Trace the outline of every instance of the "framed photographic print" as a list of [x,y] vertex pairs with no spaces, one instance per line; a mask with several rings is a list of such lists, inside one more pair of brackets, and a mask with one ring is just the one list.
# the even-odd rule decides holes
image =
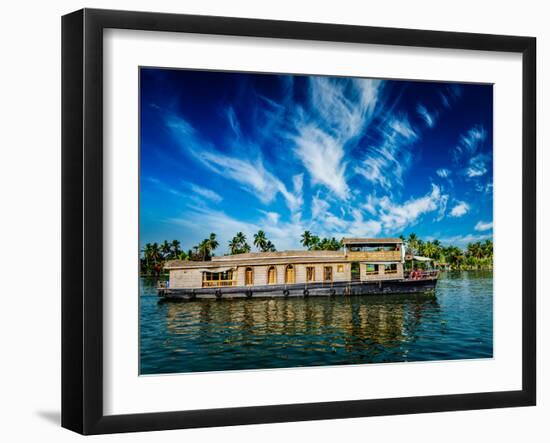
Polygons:
[[84,434],[123,432],[534,405],[536,397],[535,312],[536,289],[535,38],[216,17],[84,9],[62,17],[63,186],[62,426]]

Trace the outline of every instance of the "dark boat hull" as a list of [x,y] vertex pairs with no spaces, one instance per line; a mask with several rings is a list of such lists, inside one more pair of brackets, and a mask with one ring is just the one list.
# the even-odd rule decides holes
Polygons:
[[159,296],[169,299],[179,300],[243,298],[276,297],[307,297],[330,296],[369,295],[394,294],[404,294],[434,292],[437,282],[436,278],[412,279],[359,282],[304,283],[285,285],[267,285],[263,286],[202,288],[194,289],[165,288],[159,289]]

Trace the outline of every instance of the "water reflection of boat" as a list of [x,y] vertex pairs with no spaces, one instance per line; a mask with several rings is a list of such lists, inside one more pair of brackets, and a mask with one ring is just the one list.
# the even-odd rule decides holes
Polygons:
[[406,273],[404,267],[406,256],[402,240],[398,238],[375,238],[367,239],[350,238],[343,239],[344,251],[290,251],[240,254],[216,257],[204,262],[173,260],[166,263],[165,267],[171,277],[158,288],[159,295],[171,299],[265,297],[364,295],[430,292],[435,290],[438,275],[437,271],[419,269]]
[[323,335],[329,339],[331,346],[355,347],[358,341],[368,344],[397,345],[412,338],[421,322],[425,310],[430,311],[431,315],[439,310],[436,298],[422,294],[411,294],[391,296],[373,296],[362,302],[356,296],[344,299],[326,299],[322,302],[305,299],[288,299],[278,298],[258,300],[244,300],[222,303],[211,300],[199,301],[182,304],[174,303],[166,303],[166,314],[167,330],[172,334],[189,336],[206,337],[223,330],[227,340],[264,340],[271,336],[280,335],[291,337]]

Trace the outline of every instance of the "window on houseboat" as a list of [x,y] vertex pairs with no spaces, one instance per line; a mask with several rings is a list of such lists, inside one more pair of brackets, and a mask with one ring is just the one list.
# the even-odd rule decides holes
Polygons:
[[367,264],[366,267],[366,274],[369,275],[373,275],[378,274],[379,271],[378,266],[377,264]]
[[293,265],[288,265],[285,270],[285,283],[290,284],[296,283],[295,282],[295,271]]
[[324,281],[332,281],[333,277],[333,270],[332,266],[325,266],[324,269],[323,278],[324,276]]
[[344,265],[337,265],[337,272],[339,273],[343,273],[344,271]]
[[245,285],[253,285],[253,269],[249,267],[245,269]]
[[309,267],[306,267],[306,281],[308,282],[315,281],[315,267],[311,266],[307,266]]
[[275,284],[277,279],[276,278],[276,269],[274,266],[270,266],[267,273],[267,280],[268,284]]
[[233,279],[233,271],[231,270],[221,272],[211,272],[205,271],[203,274],[203,287],[229,286],[235,285],[235,281]]
[[385,267],[384,273],[387,274],[396,274],[397,272],[397,264],[395,263],[391,263],[393,264],[388,264],[384,265]]

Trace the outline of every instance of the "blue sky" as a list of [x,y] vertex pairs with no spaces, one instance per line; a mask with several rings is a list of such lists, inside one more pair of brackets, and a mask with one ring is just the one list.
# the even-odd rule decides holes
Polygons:
[[493,172],[493,87],[489,85],[287,75],[257,74],[142,68],[140,75],[140,244],[178,239],[187,250],[213,232],[217,233],[221,245],[216,254],[227,253],[227,242],[239,231],[245,232],[251,244],[253,233],[262,228],[278,250],[302,248],[298,240],[306,229],[320,236],[358,237],[407,235],[412,232],[427,240],[436,238],[447,244],[463,246],[468,242],[492,238]]

